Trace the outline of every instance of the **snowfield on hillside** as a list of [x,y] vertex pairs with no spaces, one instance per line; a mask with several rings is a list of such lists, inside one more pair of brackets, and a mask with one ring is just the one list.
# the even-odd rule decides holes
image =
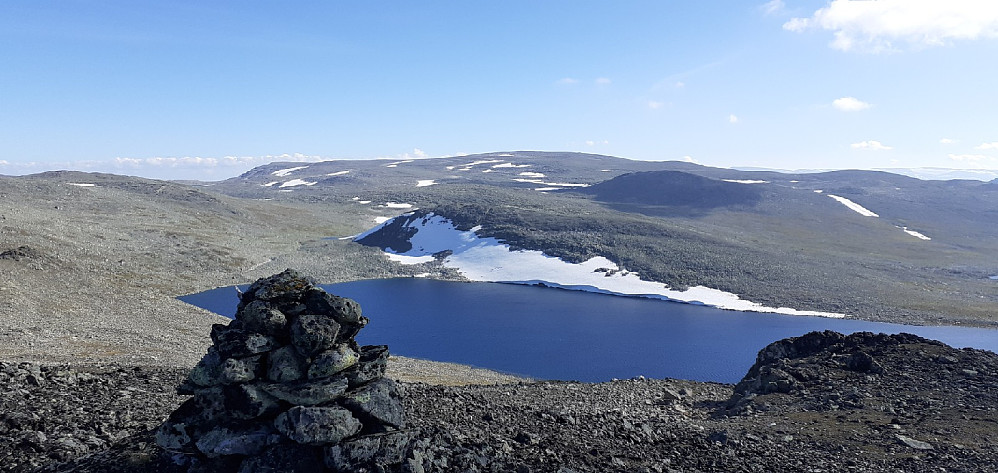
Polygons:
[[[480,238],[476,233],[477,227],[467,231],[457,230],[449,219],[431,213],[406,225],[417,232],[408,240],[413,247],[408,251],[399,253],[386,251],[390,259],[406,264],[429,262],[426,258],[444,251],[452,251],[440,261],[445,267],[455,269],[471,281],[528,284],[541,284],[552,287],[610,294],[651,298],[703,305],[732,310],[842,318],[846,314],[800,310],[784,307],[775,308],[739,298],[738,295],[703,286],[692,287],[684,291],[674,290],[659,282],[642,280],[638,274],[627,271],[604,257],[595,257],[582,263],[574,264],[535,250],[512,251],[509,246],[493,238]],[[393,223],[394,218],[357,236],[354,240],[360,240]],[[411,213],[395,218],[411,218]]]

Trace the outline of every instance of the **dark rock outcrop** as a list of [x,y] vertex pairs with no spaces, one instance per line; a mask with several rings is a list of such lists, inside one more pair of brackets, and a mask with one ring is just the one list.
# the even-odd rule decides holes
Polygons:
[[356,302],[326,293],[300,274],[290,270],[255,282],[241,297],[235,320],[227,325],[216,324],[210,332],[214,343],[178,390],[194,395],[171,414],[155,433],[158,446],[175,453],[175,462],[190,471],[287,472],[354,472],[373,471],[401,463],[412,435],[407,431],[400,393],[394,381],[383,377],[388,357],[387,346],[358,346],[353,337],[368,323]]

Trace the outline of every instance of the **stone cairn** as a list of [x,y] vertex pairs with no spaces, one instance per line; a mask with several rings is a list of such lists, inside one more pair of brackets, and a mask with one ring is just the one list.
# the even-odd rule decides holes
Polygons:
[[236,318],[229,324],[214,324],[211,333],[213,344],[177,391],[191,396],[158,428],[155,441],[190,471],[271,472],[349,472],[382,471],[402,462],[412,434],[404,429],[404,415],[397,386],[392,380],[383,377],[388,358],[388,346],[358,346],[353,337],[368,323],[356,301],[326,293],[307,278],[291,270],[255,282],[240,297]]

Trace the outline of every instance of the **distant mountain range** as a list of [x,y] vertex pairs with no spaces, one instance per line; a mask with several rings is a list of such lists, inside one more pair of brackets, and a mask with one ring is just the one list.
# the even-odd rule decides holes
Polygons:
[[203,185],[207,189],[237,197],[294,202],[346,209],[368,219],[364,229],[418,208],[448,219],[461,231],[476,227],[478,237],[493,237],[515,249],[537,250],[575,264],[601,256],[625,270],[676,289],[705,285],[770,306],[839,313],[879,320],[928,323],[947,322],[990,323],[998,318],[998,291],[990,277],[998,272],[998,181],[966,180],[923,180],[887,171],[836,171],[799,173],[713,168],[686,162],[646,162],[592,154],[515,151],[446,158],[407,160],[332,161],[317,163],[271,163],[229,180]]
[[[957,169],[930,167],[923,167],[921,168],[875,168],[874,171],[880,171],[903,175],[925,180],[953,180],[960,179],[969,180],[992,181],[998,179],[998,170],[970,169]],[[827,172],[832,170],[826,169],[817,169],[811,170],[805,169],[791,170],[751,167],[736,167],[735,169],[747,171],[772,171],[786,173],[812,173]]]

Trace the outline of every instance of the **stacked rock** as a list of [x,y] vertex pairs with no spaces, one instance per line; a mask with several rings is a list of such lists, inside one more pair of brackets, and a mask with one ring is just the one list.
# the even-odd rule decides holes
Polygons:
[[227,325],[217,324],[212,327],[212,346],[178,389],[182,394],[194,394],[159,427],[155,439],[162,448],[179,454],[174,458],[195,470],[241,472],[355,472],[383,470],[402,461],[412,434],[404,430],[404,417],[398,388],[392,380],[383,377],[388,357],[387,346],[358,346],[353,337],[369,322],[355,301],[326,293],[307,278],[290,269],[282,273],[256,281],[241,295],[235,320]]

